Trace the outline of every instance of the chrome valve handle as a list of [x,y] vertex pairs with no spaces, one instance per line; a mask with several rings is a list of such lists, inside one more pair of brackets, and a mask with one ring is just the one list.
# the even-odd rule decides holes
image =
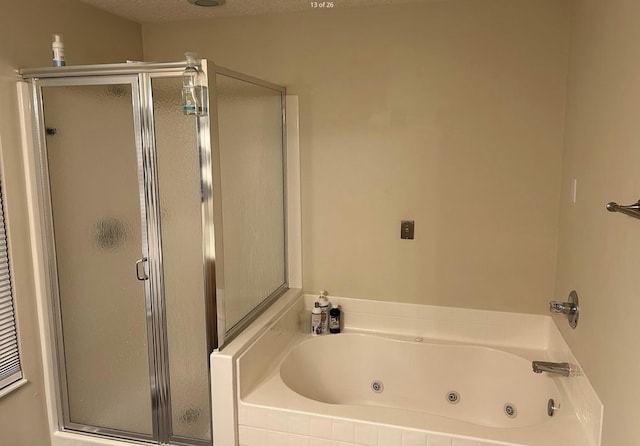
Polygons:
[[555,313],[564,314],[572,314],[577,311],[577,307],[571,303],[567,302],[551,301],[549,304],[549,308],[551,312]]
[[568,302],[550,301],[549,308],[550,312],[559,314],[563,314],[567,315],[568,320],[571,327],[575,329],[577,325],[579,313],[579,308],[578,297],[576,291],[572,290],[569,295]]

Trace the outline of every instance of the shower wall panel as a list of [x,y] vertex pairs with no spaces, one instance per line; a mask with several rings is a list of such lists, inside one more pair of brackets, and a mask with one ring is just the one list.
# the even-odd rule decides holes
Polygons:
[[208,362],[205,290],[204,286],[203,249],[201,214],[200,166],[195,122],[192,116],[185,116],[182,112],[181,79],[177,77],[152,79],[154,111],[155,141],[157,160],[163,264],[164,292],[170,388],[172,433],[177,436],[206,440],[211,439],[210,406],[209,397]]
[[224,292],[226,325],[227,331],[286,282],[285,269],[284,173],[282,129],[282,105],[281,92],[217,73],[216,79],[222,196],[224,252]]

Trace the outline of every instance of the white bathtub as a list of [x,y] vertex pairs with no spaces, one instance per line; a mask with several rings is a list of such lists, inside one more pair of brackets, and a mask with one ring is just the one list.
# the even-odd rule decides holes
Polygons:
[[392,339],[377,335],[341,334],[311,338],[303,341],[291,349],[280,365],[280,378],[287,387],[302,396],[322,403],[342,405],[392,408],[427,413],[487,427],[506,428],[540,425],[551,420],[547,413],[548,400],[553,399],[556,405],[562,405],[560,394],[553,380],[545,376],[532,373],[531,362],[513,354],[486,347],[426,342],[412,338],[406,340]]
[[[241,446],[301,445],[433,446],[483,446],[506,445],[529,446],[594,446],[599,444],[601,405],[574,406],[575,397],[567,393],[566,379],[581,383],[579,399],[590,393],[586,377],[564,377],[532,373],[531,360],[557,361],[567,355],[548,349],[557,329],[546,316],[524,315],[406,305],[401,307],[342,298],[339,302],[345,310],[346,329],[342,334],[313,337],[307,333],[310,301],[301,299],[275,318],[271,325],[236,358],[237,444]],[[557,409],[552,417],[547,414],[548,399],[554,399]],[[457,397],[456,405],[449,402],[452,391]],[[361,305],[370,313],[356,313]]]

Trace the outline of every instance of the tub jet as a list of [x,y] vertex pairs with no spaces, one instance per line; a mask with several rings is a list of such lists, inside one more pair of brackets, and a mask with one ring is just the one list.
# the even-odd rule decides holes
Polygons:
[[384,386],[382,382],[383,381],[375,380],[371,382],[371,388],[373,392],[378,393],[382,393],[384,389]]
[[454,391],[451,391],[447,393],[446,397],[447,401],[451,404],[456,404],[460,402],[460,395],[458,392]]
[[516,406],[510,403],[506,403],[504,406],[504,411],[507,416],[511,418],[515,418],[517,415],[517,411]]

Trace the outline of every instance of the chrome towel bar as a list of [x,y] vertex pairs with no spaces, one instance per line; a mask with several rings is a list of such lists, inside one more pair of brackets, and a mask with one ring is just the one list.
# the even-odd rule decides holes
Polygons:
[[611,212],[619,212],[624,214],[635,218],[640,219],[640,200],[633,204],[625,206],[619,205],[615,202],[611,202],[606,205],[607,210]]

